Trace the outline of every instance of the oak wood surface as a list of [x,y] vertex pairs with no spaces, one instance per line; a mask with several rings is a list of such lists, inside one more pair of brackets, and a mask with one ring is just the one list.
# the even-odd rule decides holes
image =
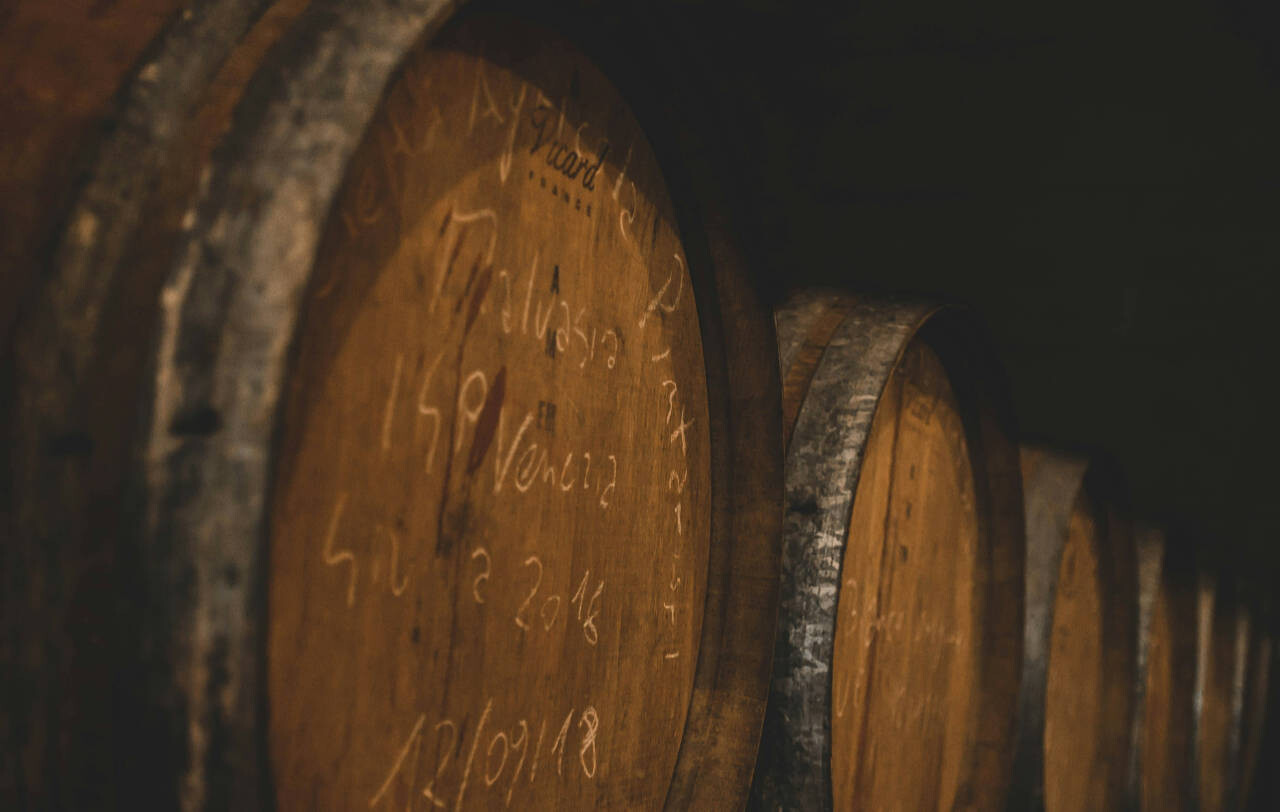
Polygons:
[[352,162],[321,242],[289,386],[272,519],[269,652],[270,737],[278,804],[397,809],[422,797],[456,806],[568,808],[660,806],[666,798],[690,701],[706,594],[712,490],[706,373],[694,293],[668,192],[641,129],[608,81],[565,43],[535,31],[474,23],[414,51],[399,72]]
[[1269,673],[1265,713],[1262,722],[1262,731],[1257,751],[1257,760],[1249,796],[1247,800],[1250,809],[1269,809],[1275,807],[1279,798],[1280,783],[1274,770],[1269,767],[1275,764],[1280,748],[1280,679],[1275,676],[1280,673],[1280,647],[1275,646],[1276,618],[1272,614],[1266,627],[1272,637],[1271,662],[1267,668]]
[[1192,750],[1196,649],[1196,603],[1194,577],[1178,552],[1169,548],[1162,531],[1145,527],[1139,536],[1143,555],[1141,584],[1147,600],[1147,622],[1140,626],[1139,651],[1139,690],[1135,729],[1134,778],[1139,808],[1146,810],[1179,810],[1192,808]]
[[1194,758],[1195,798],[1200,810],[1212,812],[1234,808],[1240,740],[1240,719],[1243,697],[1245,655],[1247,651],[1248,617],[1238,600],[1232,583],[1212,573],[1202,573],[1199,584],[1197,626],[1198,630],[1196,724],[1194,738]]
[[1023,447],[1022,464],[1027,501],[1028,593],[1026,628],[1028,657],[1022,683],[1020,726],[1016,773],[1018,804],[1049,809],[1115,808],[1128,802],[1134,690],[1137,678],[1138,571],[1131,524],[1126,516],[1122,489],[1107,466],[1075,456],[1036,447]]
[[0,176],[0,332],[7,338],[24,292],[34,279],[31,269],[73,195],[78,173],[85,171],[89,151],[113,109],[113,99],[146,48],[180,6],[179,0],[121,0],[117,2],[23,0],[9,4],[0,17],[0,77],[6,90],[0,97]]
[[960,412],[939,360],[926,347],[908,346],[882,397],[868,442],[851,517],[844,559],[833,668],[832,771],[835,808],[949,808],[957,798],[966,758],[966,730],[976,692],[973,601],[979,532],[972,468]]
[[1254,808],[1258,768],[1267,769],[1266,765],[1259,765],[1270,713],[1275,713],[1268,704],[1274,654],[1274,637],[1269,622],[1269,602],[1263,602],[1250,627],[1246,680],[1242,712],[1242,739],[1240,761],[1238,803],[1244,808]]
[[19,205],[21,217],[6,218],[4,302],[0,325],[13,341],[5,347],[5,408],[11,438],[5,474],[11,481],[5,560],[6,635],[14,658],[5,670],[15,704],[1,737],[10,743],[4,760],[21,772],[0,780],[3,795],[41,806],[111,806],[133,767],[128,756],[134,719],[121,708],[130,685],[132,644],[120,645],[133,632],[134,587],[120,529],[129,459],[156,299],[203,169],[255,67],[306,2],[282,0],[260,17],[265,2],[211,3],[174,10],[175,4],[43,4],[34,12],[22,3],[4,21],[5,50],[13,94],[5,102],[22,106],[6,136],[20,134],[24,146],[5,149],[4,205]]
[[[1116,808],[1124,798],[1123,766],[1128,761],[1129,693],[1135,680],[1132,665],[1132,630],[1123,628],[1131,623],[1134,608],[1130,605],[1127,619],[1114,604],[1133,599],[1133,585],[1107,572],[1108,542],[1099,538],[1100,529],[1086,509],[1073,511],[1056,586],[1053,629],[1050,645],[1045,721],[1045,809]],[[1119,623],[1111,621],[1111,613],[1122,615]],[[1109,542],[1118,546],[1126,543],[1122,537]]]

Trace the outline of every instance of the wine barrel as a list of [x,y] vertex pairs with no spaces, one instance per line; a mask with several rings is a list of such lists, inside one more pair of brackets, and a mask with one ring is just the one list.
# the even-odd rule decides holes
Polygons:
[[1273,648],[1271,604],[1269,598],[1263,597],[1255,605],[1257,610],[1251,617],[1246,679],[1244,688],[1238,801],[1241,808],[1256,808],[1255,789],[1258,764],[1264,741],[1270,709],[1268,699],[1272,674]]
[[1280,778],[1272,766],[1280,762],[1280,680],[1275,677],[1280,671],[1280,646],[1275,645],[1276,617],[1273,613],[1268,619],[1269,638],[1273,641],[1270,647],[1271,661],[1268,667],[1268,683],[1265,700],[1265,711],[1262,722],[1262,730],[1256,753],[1255,769],[1246,808],[1253,810],[1267,810],[1276,808],[1280,803]]
[[6,46],[6,119],[0,187],[4,208],[0,253],[6,258],[0,324],[5,337],[2,410],[10,439],[5,463],[2,633],[6,713],[0,714],[0,797],[9,805],[84,808],[110,807],[124,750],[115,745],[111,731],[131,729],[132,720],[118,713],[120,680],[113,678],[117,619],[127,614],[115,529],[119,526],[128,447],[154,318],[151,313],[201,174],[254,68],[305,4],[305,0],[197,4],[180,10],[169,0],[110,3],[18,3],[5,16],[0,35]]
[[1024,446],[1022,460],[1027,515],[1026,628],[1016,774],[1018,804],[1050,810],[1118,808],[1125,804],[1135,669],[1137,609],[1137,574],[1131,527],[1116,476],[1107,468],[1077,456]]
[[798,293],[776,310],[783,383],[784,434],[788,437],[783,542],[783,581],[773,679],[752,804],[762,809],[1003,808],[1008,785],[1020,651],[1023,535],[1017,460],[1006,396],[980,333],[963,310],[918,303],[863,300],[828,291]]
[[1194,758],[1195,797],[1200,811],[1211,812],[1238,808],[1238,782],[1245,680],[1249,637],[1249,616],[1239,599],[1234,582],[1205,571],[1200,578],[1198,597],[1198,662],[1196,674],[1196,724],[1194,740]]
[[[191,808],[479,806],[701,808],[745,801],[765,706],[776,608],[781,472],[777,375],[772,324],[753,287],[726,180],[716,171],[714,130],[687,66],[666,47],[667,20],[582,10],[522,11],[531,21],[430,2],[314,0],[260,67],[191,207],[161,289],[125,297],[156,333],[137,347],[148,369],[136,396],[98,378],[75,389],[88,404],[115,396],[141,403],[141,428],[124,455],[131,490],[119,543],[131,599],[123,707],[134,729],[115,732],[148,784],[120,779],[127,804]],[[129,288],[126,280],[90,293],[100,308]]]
[[0,275],[0,335],[8,338],[24,289],[34,280],[27,270],[51,234],[89,159],[87,155],[110,115],[113,99],[147,46],[179,7],[179,0],[126,0],[108,5],[82,0],[53,4],[39,0],[20,0],[8,4],[0,23],[0,76],[6,91],[0,98],[0,115],[7,124],[0,132],[0,259],[6,272]]
[[1196,661],[1196,591],[1194,567],[1181,547],[1169,544],[1163,531],[1148,525],[1135,529],[1139,558],[1139,607],[1137,677],[1130,769],[1130,791],[1141,810],[1192,810],[1192,742]]

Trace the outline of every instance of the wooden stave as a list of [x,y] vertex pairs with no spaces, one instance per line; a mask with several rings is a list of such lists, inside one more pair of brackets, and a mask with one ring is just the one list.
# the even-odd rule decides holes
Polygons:
[[1274,679],[1273,662],[1275,658],[1275,647],[1269,600],[1261,599],[1253,603],[1254,613],[1250,631],[1242,720],[1242,740],[1240,753],[1237,802],[1240,808],[1256,808],[1258,791],[1257,772],[1268,730],[1268,721],[1275,714],[1269,699]]
[[[711,133],[723,132],[725,114],[690,75],[705,76],[712,87],[716,70],[699,55],[698,44],[681,36],[679,49],[656,49],[656,74],[666,79],[655,83],[652,75],[624,69],[625,62],[641,55],[626,48],[614,53],[604,46],[586,51],[613,78],[649,132],[661,164],[681,167],[680,175],[665,177],[676,199],[682,237],[713,269],[720,302],[699,308],[699,317],[726,337],[721,343],[704,341],[708,367],[722,364],[728,371],[731,397],[714,396],[712,420],[727,426],[739,440],[722,453],[713,446],[713,465],[735,477],[733,492],[725,495],[727,533],[746,542],[713,546],[712,572],[720,573],[715,588],[709,586],[694,694],[665,808],[682,809],[745,805],[757,756],[770,685],[778,589],[783,482],[783,446],[778,419],[781,383],[773,364],[759,365],[759,357],[776,357],[777,341],[766,293],[748,280],[764,285],[765,274],[756,265],[745,229],[754,216],[732,175],[732,168],[724,169]],[[650,24],[642,43],[665,42],[675,26],[663,17]],[[616,42],[632,43],[633,22],[624,15],[608,23]],[[702,210],[682,211],[685,198],[698,201]],[[657,89],[677,88],[677,96],[665,97]],[[735,624],[750,628],[747,634],[734,630]],[[764,448],[764,461],[751,448]]]
[[[751,362],[753,355],[772,354],[772,334],[758,325],[768,323],[760,314],[764,312],[744,280],[741,251],[733,243],[720,213],[693,224],[707,227],[703,253],[715,258],[713,268],[722,295],[718,303],[699,300],[699,312],[705,329],[723,329],[727,339],[707,343],[707,364],[719,363],[736,384],[732,394],[720,392],[712,418],[717,425],[732,427],[737,443],[717,443],[717,470],[733,476],[731,488],[715,488],[721,508],[732,505],[732,513],[721,509],[714,570],[719,582],[708,590],[709,611],[704,626],[690,722],[682,742],[676,774],[666,804],[678,808],[714,802],[723,804],[736,790],[745,793],[765,700],[763,688],[752,685],[768,684],[768,645],[754,652],[748,635],[726,626],[730,621],[744,623],[761,634],[772,631],[772,592],[777,582],[769,575],[770,566],[777,567],[770,526],[777,521],[771,492],[780,488],[780,466],[763,461],[757,450],[773,447],[771,427],[776,425],[769,392],[777,392],[771,369]],[[289,60],[295,95],[285,98],[280,87],[256,88],[249,114],[242,116],[217,162],[185,257],[179,262],[174,277],[181,278],[184,273],[194,273],[198,284],[209,269],[199,263],[210,255],[202,249],[198,235],[202,227],[218,222],[217,204],[235,205],[238,196],[226,190],[259,177],[237,155],[258,159],[267,139],[281,152],[289,152],[289,140],[271,128],[301,125],[295,116],[309,113],[287,108],[287,100],[297,101],[296,87],[307,82],[298,75],[323,75],[326,59],[340,64],[352,50],[348,41],[342,50],[304,40],[305,52],[299,52],[299,39],[293,40]],[[201,726],[215,730],[220,724],[235,739],[207,762],[190,767],[184,805],[247,808],[269,804],[263,781],[243,781],[246,765],[261,764],[260,708],[246,707],[213,708],[211,716],[218,717]],[[156,479],[165,477],[165,431],[180,410],[160,392],[156,406],[147,416],[153,432],[149,471],[140,485],[141,500],[162,518],[150,518],[143,549],[156,552],[157,536],[167,548],[173,541],[192,537],[204,523],[192,511],[175,510],[177,523],[197,531],[176,531],[164,524],[173,493],[155,495]],[[418,40],[415,31],[435,29],[448,12],[440,4],[421,3],[397,19],[383,9],[382,21],[361,15],[342,4],[331,4],[323,13],[312,9],[299,28],[340,20],[348,37],[355,28],[384,40],[389,28],[396,32],[402,50]],[[251,574],[239,580],[247,593],[260,589],[263,575],[254,556],[261,537],[240,513],[234,517],[243,528],[236,565]],[[161,627],[148,630],[155,645],[185,637],[182,622],[191,622],[180,605],[181,597],[157,595],[159,625],[166,613],[180,617],[176,630]],[[146,690],[159,693],[170,707],[152,708],[158,727],[174,729],[169,719],[185,700],[169,676],[161,675]],[[364,128],[344,119],[344,131],[329,145],[329,152],[349,154]],[[341,166],[326,166],[326,184],[324,191],[311,190],[308,199],[314,212],[341,178]],[[707,147],[695,140],[668,143],[691,167],[704,170],[693,158]],[[238,796],[230,801],[210,794],[210,787],[226,786],[228,775],[239,775]],[[258,645],[252,631],[231,647],[244,660],[252,660]],[[166,317],[186,329],[209,313],[179,313],[175,305]],[[294,291],[304,287],[310,261],[295,261],[291,286]],[[216,579],[227,563],[226,549],[205,563],[209,579]],[[708,200],[713,199],[706,175],[692,172],[688,183]],[[225,515],[219,497],[204,495],[205,516]],[[384,57],[369,72],[384,80],[398,60]],[[155,565],[149,582],[163,584],[173,576],[165,574],[166,564]],[[162,748],[178,744],[172,736],[154,735],[152,746]],[[160,359],[156,363],[162,375],[173,369],[165,362],[165,335],[162,333]],[[305,167],[300,159],[294,167],[300,173],[314,169],[314,152],[307,153]],[[254,510],[260,510],[261,485],[247,496]],[[196,342],[204,340],[203,328],[217,329],[206,321],[193,330]],[[347,118],[368,120],[374,102],[369,99],[368,109]],[[262,238],[273,246],[290,240],[269,235]],[[224,236],[222,242],[242,249],[246,243]],[[245,624],[243,606],[229,609]],[[195,655],[193,670],[210,667]],[[174,470],[191,470],[182,459],[174,463]],[[756,436],[750,443],[743,439],[748,426]],[[263,193],[269,199],[279,187],[278,182]],[[189,482],[172,489],[189,493]],[[280,275],[280,263],[272,266],[272,275]],[[766,427],[763,442],[759,438],[759,427]],[[249,666],[241,674],[260,673]],[[253,677],[242,678],[242,691]],[[256,473],[257,482],[264,482],[264,473]],[[730,550],[729,537],[739,538]],[[255,695],[252,684],[245,693]],[[283,361],[274,358],[277,370]]]
[[[1192,802],[1191,772],[1196,650],[1195,627],[1196,608],[1193,567],[1183,551],[1169,541],[1164,532],[1152,526],[1141,526],[1136,534],[1139,547],[1140,588],[1137,666],[1129,789],[1134,806],[1143,809],[1190,809]],[[1174,695],[1167,697],[1162,692],[1152,691],[1156,679]],[[1155,704],[1156,699],[1171,699],[1171,704]]]
[[[961,309],[901,300],[869,301],[824,290],[800,291],[775,309],[781,363],[791,365],[784,375],[784,436],[791,438],[787,450],[787,490],[783,536],[783,583],[770,705],[752,795],[752,808],[832,809],[830,733],[831,678],[836,600],[840,585],[840,563],[864,448],[879,398],[907,346],[923,332],[933,330],[957,341],[943,353],[944,340],[936,344],[965,412],[982,402],[980,427],[969,426],[971,454],[999,453],[1000,439],[1013,437],[1011,410],[1001,388],[1002,376],[984,353],[986,339]],[[983,466],[991,481],[975,475],[979,497],[987,506],[986,532],[1012,534],[1018,543],[993,555],[998,586],[1016,598],[1017,610],[1006,614],[1007,628],[1001,629],[988,593],[982,619],[988,622],[1005,673],[988,675],[1011,707],[1021,655],[1022,501],[1016,465],[1001,482],[997,470]],[[982,736],[988,760],[971,771],[981,775],[979,796],[956,801],[975,808],[1001,808],[1009,781],[1014,718],[1012,713],[983,714]],[[969,391],[962,394],[956,371],[970,372]],[[827,438],[819,429],[830,421],[838,425]],[[975,435],[997,449],[995,453],[972,440]],[[824,538],[820,551],[813,550],[813,538]],[[1017,453],[1008,445],[1005,456]]]
[[1131,798],[1136,799],[1135,804],[1140,804],[1144,737],[1147,707],[1147,681],[1151,666],[1151,639],[1161,584],[1162,567],[1165,549],[1164,535],[1159,529],[1149,525],[1135,525],[1134,534],[1138,585],[1135,675],[1128,772],[1128,793]]
[[1193,749],[1193,782],[1194,801],[1203,812],[1240,808],[1239,786],[1243,711],[1249,641],[1250,617],[1235,580],[1206,567],[1199,573],[1197,617],[1198,642]]
[[1082,509],[1097,517],[1106,534],[1099,539],[1099,564],[1108,568],[1103,580],[1128,592],[1110,607],[1119,609],[1100,619],[1111,646],[1103,646],[1108,662],[1103,675],[1120,675],[1107,680],[1102,718],[1112,724],[1107,743],[1121,753],[1103,762],[1108,765],[1108,795],[1113,806],[1133,803],[1126,791],[1133,786],[1125,769],[1111,764],[1131,765],[1130,751],[1138,626],[1138,579],[1137,552],[1129,533],[1122,485],[1116,471],[1108,463],[1071,454],[1023,446],[1023,465],[1027,509],[1027,607],[1024,644],[1030,656],[1025,657],[1019,702],[1019,730],[1015,766],[1014,808],[1045,809],[1045,758],[1050,656],[1057,582],[1071,518]]
[[1014,773],[1014,808],[1043,808],[1043,744],[1049,639],[1052,623],[1053,587],[1074,501],[1050,495],[1056,493],[1074,493],[1079,490],[1088,463],[1082,459],[1070,457],[1049,457],[1034,481],[1024,475],[1024,497],[1026,501],[1027,546],[1023,668],[1019,698],[1019,730]]
[[[1275,764],[1280,753],[1280,680],[1276,676],[1280,671],[1280,646],[1275,645],[1277,627],[1275,613],[1267,617],[1266,630],[1272,642],[1268,684],[1265,697],[1266,707],[1261,724],[1261,734],[1258,746],[1258,760],[1261,765]],[[1280,785],[1274,770],[1260,769],[1255,772],[1246,808],[1260,810],[1273,809],[1280,800]]]
[[[39,745],[38,729],[61,731],[62,747],[0,791],[34,805],[111,805],[122,787],[148,782],[120,778],[137,768],[128,757],[133,741],[124,710],[130,689],[116,644],[135,628],[127,547],[118,533],[125,498],[126,436],[136,409],[131,393],[143,371],[141,347],[148,342],[150,321],[131,307],[158,294],[166,249],[176,245],[181,216],[195,192],[201,169],[225,126],[254,65],[288,26],[303,0],[191,3],[172,15],[119,80],[116,96],[101,112],[104,124],[86,128],[83,151],[90,154],[69,207],[59,212],[57,196],[42,217],[60,222],[46,254],[26,256],[30,266],[6,281],[30,289],[14,324],[4,368],[11,390],[4,404],[11,440],[6,476],[12,477],[10,543],[5,545],[6,560],[25,559],[24,566],[8,566],[7,601],[27,601],[22,612],[6,611],[4,617],[24,620],[5,631],[15,651],[40,647],[43,653],[26,659],[6,677],[22,683],[25,697],[4,735],[15,754]],[[99,736],[74,736],[75,728],[94,728]]]
[[[95,147],[109,132],[119,115],[121,89],[129,86],[165,31],[175,26],[180,0],[138,0],[103,9],[87,3],[65,3],[53,8],[42,2],[15,2],[0,22],[0,53],[5,54],[4,81],[9,90],[0,113],[10,124],[0,136],[0,153],[6,158],[0,168],[0,255],[8,271],[0,280],[0,335],[9,336],[25,293],[36,281],[35,267],[93,166]],[[64,52],[75,47],[76,60],[65,59]]]

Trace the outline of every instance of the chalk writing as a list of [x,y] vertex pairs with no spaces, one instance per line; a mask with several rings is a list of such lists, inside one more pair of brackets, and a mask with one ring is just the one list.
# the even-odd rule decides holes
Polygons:
[[[668,277],[662,286],[649,301],[638,321],[638,327],[644,328],[650,316],[659,311],[669,314],[674,313],[679,305],[684,287],[685,272],[684,261],[679,254],[673,254],[677,266],[669,269]],[[669,294],[669,290],[674,279],[677,286],[673,294]],[[670,304],[663,301],[664,297],[671,298]]]
[[480,595],[480,584],[489,579],[491,571],[491,561],[488,552],[483,548],[478,548],[472,551],[471,558],[474,562],[477,558],[482,558],[484,562],[484,571],[477,575],[473,582],[473,596],[476,603],[481,604],[485,602],[484,598]]
[[[597,712],[594,707],[588,706],[582,713],[578,726],[585,729],[579,751],[580,762],[584,773],[588,778],[594,778],[598,764],[597,761],[596,738],[599,725],[599,720]],[[590,767],[587,757],[590,753]]]
[[[662,661],[672,664],[680,660],[679,636],[682,596],[689,592],[684,583],[691,574],[681,556],[689,510],[687,490],[689,471],[686,460],[689,455],[690,434],[697,420],[688,416],[686,401],[675,378],[668,371],[660,380],[660,446],[673,453],[678,447],[679,455],[666,470],[665,491],[673,536],[668,553],[670,576],[659,602],[659,620],[673,644],[661,649]],[[681,305],[687,272],[684,260],[679,253],[673,253],[666,280],[657,290],[652,292],[637,318],[636,326],[642,332],[677,312]],[[668,343],[661,351],[648,353],[649,362],[655,364],[671,358],[672,348]],[[623,210],[619,222],[624,238],[629,238],[627,226],[634,220]],[[618,200],[624,190],[621,174],[613,190],[614,199]]]
[[533,586],[517,611],[514,620],[517,626],[526,631],[531,627],[523,617],[530,603],[536,594],[542,580],[543,566],[538,556],[531,556],[524,561],[524,567],[534,567],[536,574]]
[[472,278],[479,267],[492,268],[498,241],[498,216],[492,208],[481,208],[470,211],[460,210],[451,205],[443,221],[439,235],[425,234],[423,248],[430,244],[437,244],[435,283],[428,304],[428,311],[434,312],[441,296],[460,259],[464,245],[473,234],[482,239],[483,251],[474,261]]
[[503,123],[504,119],[493,96],[485,67],[486,62],[483,58],[475,62],[475,72],[474,89],[468,121],[468,135],[473,133],[478,120],[482,121],[487,118],[491,118],[499,124]]
[[[567,495],[593,492],[599,508],[608,509],[618,482],[619,465],[617,455],[596,450],[595,457],[607,463],[603,475],[592,476],[592,450],[555,448],[555,442],[536,438],[528,432],[535,425],[554,435],[557,406],[552,402],[538,401],[536,410],[527,410],[513,430],[508,413],[513,406],[506,398],[506,372],[504,366],[493,374],[477,368],[461,374],[453,409],[451,446],[446,449],[450,456],[457,454],[470,442],[471,452],[467,467],[468,473],[483,465],[486,459],[492,457],[493,493],[504,493],[509,483],[517,493],[526,494],[540,482],[552,492]],[[411,442],[423,452],[423,471],[434,474],[441,428],[446,412],[433,401],[431,391],[444,351],[437,351],[417,382],[416,413]],[[384,454],[395,445],[395,422],[405,366],[403,354],[396,354],[384,410],[379,444]]]
[[[871,618],[858,612],[857,600],[842,601],[842,605],[848,602],[849,608],[845,613],[850,622],[842,624],[842,638],[848,641],[847,645],[862,649],[862,655],[857,660],[857,668],[847,668],[838,673],[834,690],[836,718],[842,718],[847,712],[855,682],[865,681],[868,672],[866,654],[875,639],[900,639],[906,632],[912,641],[923,643],[935,651],[944,648],[952,649],[962,646],[967,637],[944,619],[932,614],[915,614],[909,617],[902,610],[889,610]],[[842,589],[845,595],[856,594],[855,583],[847,578]]]
[[494,465],[494,494],[502,493],[508,482],[520,493],[527,493],[538,483],[545,485],[551,492],[563,494],[586,491],[598,493],[597,503],[601,509],[608,509],[618,478],[618,458],[613,454],[602,455],[607,462],[606,475],[592,478],[592,455],[590,451],[568,450],[563,458],[545,442],[529,439],[528,428],[534,423],[535,413],[531,410],[526,413],[514,435],[508,443],[506,413],[504,409],[499,412],[495,445],[497,452]]
[[358,564],[354,554],[349,550],[335,550],[334,545],[342,515],[349,495],[344,491],[339,496],[334,505],[322,554],[323,560],[326,565],[335,566],[346,563],[350,566],[346,600],[348,608],[354,607],[356,583],[358,573]]
[[[599,613],[596,604],[604,590],[605,582],[601,579],[593,592],[589,603],[584,599],[590,581],[590,570],[586,570],[580,584],[571,601],[578,604],[577,618],[583,625],[584,637],[589,644],[595,646],[598,640],[598,631],[595,625],[595,620]],[[586,619],[583,618],[584,608],[586,612]]]
[[[579,370],[598,360],[611,370],[616,367],[622,346],[617,327],[601,326],[586,307],[576,307],[566,295],[561,295],[559,280],[562,266],[552,264],[549,293],[538,292],[540,253],[535,251],[523,283],[523,291],[519,290],[521,272],[502,268],[496,273],[502,288],[503,302],[497,313],[503,334],[526,337],[544,349],[550,358],[564,357],[569,352],[569,362],[576,360]],[[520,315],[516,319],[516,307]]]
[[[625,157],[616,177],[611,193],[612,200],[619,205],[618,227],[622,236],[627,243],[631,243],[632,239],[630,228],[634,223],[640,202],[638,190],[634,182],[627,176],[632,157],[632,145],[628,145]],[[623,202],[626,198],[630,198],[630,206]]]
[[[598,630],[596,623],[600,610],[597,606],[605,587],[603,578],[599,581],[589,599],[585,598],[591,582],[589,568],[584,573],[577,590],[570,600],[570,605],[577,604],[577,621],[582,624],[584,638],[589,645],[594,646],[598,643]],[[514,619],[516,626],[526,632],[533,628],[531,613],[541,585],[544,569],[542,561],[536,554],[525,559],[524,567],[533,573],[532,586],[517,610]],[[541,599],[541,608],[538,612],[544,631],[549,631],[556,621],[563,598],[557,593]]]
[[[423,795],[431,801],[434,806],[444,808],[446,803],[443,799],[436,797],[433,791],[436,784],[442,777],[445,771],[458,743],[458,727],[452,720],[446,719],[435,726],[434,731],[442,736],[442,740],[446,740],[448,744],[437,744],[437,750],[439,757],[438,764],[430,781],[423,791]],[[388,782],[394,776],[394,772],[388,776]],[[419,717],[420,721],[426,719],[424,715]]]
[[435,372],[443,357],[443,348],[437,354],[427,369],[418,392],[417,403],[418,421],[415,425],[415,442],[420,438],[421,420],[428,417],[431,421],[431,438],[425,458],[425,472],[431,472],[439,439],[440,425],[442,417],[439,409],[428,404],[426,400],[428,390],[434,378]]
[[668,403],[668,410],[665,423],[671,430],[668,440],[672,444],[679,438],[682,457],[687,454],[687,445],[686,430],[692,426],[695,421],[691,418],[686,420],[684,403],[678,405],[679,413],[678,417],[673,424],[672,418],[676,415],[677,404],[676,399],[678,388],[674,380],[665,380],[662,385],[669,390]]
[[400,597],[408,587],[408,578],[407,574],[397,582],[397,572],[399,556],[399,538],[395,531],[384,525],[377,525],[377,529],[384,536],[388,538],[390,543],[389,560],[389,573],[388,577],[390,590],[394,597]]
[[[529,718],[520,718],[511,725],[495,728],[493,723],[494,698],[488,698],[473,732],[466,730],[451,718],[442,719],[430,730],[433,735],[434,768],[419,791],[435,808],[448,807],[447,793],[440,789],[441,783],[450,780],[457,781],[452,808],[461,810],[474,773],[483,783],[482,791],[496,790],[508,808],[518,789],[534,787],[538,778],[538,764],[547,728],[547,718],[540,720],[538,738],[531,760],[529,750],[531,725]],[[572,777],[578,769],[585,780],[594,780],[599,768],[600,716],[595,707],[589,703],[580,710],[570,707],[548,754],[556,760],[556,777],[561,780]],[[407,737],[401,742],[380,785],[369,797],[368,808],[389,807],[395,786],[407,787],[410,799],[419,786],[418,766],[423,757],[432,754],[424,747],[427,713],[419,714]],[[564,757],[576,731],[578,766],[566,774]],[[468,756],[461,764],[454,758],[465,746]]]

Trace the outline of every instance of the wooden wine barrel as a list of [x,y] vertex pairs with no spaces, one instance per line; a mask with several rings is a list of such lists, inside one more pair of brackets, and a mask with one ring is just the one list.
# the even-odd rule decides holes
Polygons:
[[1023,535],[1017,459],[1005,395],[979,332],[963,311],[924,304],[865,300],[822,291],[798,294],[776,310],[784,391],[784,433],[790,437],[786,462],[782,592],[773,683],[753,792],[753,806],[764,809],[1003,808],[1008,787],[1020,651]]
[[[8,339],[17,316],[49,274],[67,278],[79,263],[109,264],[111,253],[136,242],[156,247],[146,239],[120,233],[124,229],[150,229],[154,218],[180,219],[189,196],[182,187],[195,185],[202,159],[227,126],[230,111],[254,67],[308,0],[239,0],[235,2],[192,3],[179,0],[120,0],[113,2],[17,0],[0,20],[0,72],[7,90],[0,102],[0,112],[9,124],[0,135],[0,252],[6,271],[0,279],[0,333]],[[169,205],[155,205],[161,195]]]
[[0,130],[0,262],[5,271],[0,276],[0,332],[7,340],[24,290],[34,280],[29,268],[43,248],[75,190],[79,174],[85,170],[93,144],[109,117],[114,97],[147,46],[176,11],[180,0],[126,0],[108,5],[85,0],[51,3],[40,0],[12,1],[0,19],[0,72],[5,92],[0,95],[0,114],[7,125]]
[[1192,810],[1192,745],[1196,660],[1196,589],[1194,567],[1181,547],[1169,544],[1163,531],[1150,526],[1139,526],[1135,531],[1139,557],[1139,607],[1137,675],[1130,769],[1130,793],[1142,810]]
[[1249,615],[1240,602],[1233,582],[1207,572],[1201,574],[1198,598],[1198,663],[1196,675],[1196,724],[1194,740],[1194,759],[1195,796],[1200,811],[1212,812],[1237,808],[1241,729],[1249,634]]
[[1271,711],[1267,700],[1271,690],[1272,664],[1275,655],[1273,641],[1273,621],[1270,598],[1263,596],[1256,605],[1257,609],[1251,620],[1242,713],[1242,738],[1240,764],[1238,801],[1241,808],[1256,808],[1255,795],[1257,773],[1268,721]]
[[1027,515],[1026,628],[1016,773],[1017,805],[1050,810],[1118,808],[1125,803],[1135,665],[1137,610],[1137,574],[1131,527],[1116,478],[1107,469],[1082,458],[1032,447],[1023,447],[1022,462]]
[[[1275,676],[1280,673],[1280,646],[1275,645],[1277,616],[1273,613],[1268,619],[1269,636],[1272,641],[1270,648],[1271,662],[1268,668],[1268,679],[1261,735],[1256,754],[1256,762],[1252,777],[1252,782],[1246,808],[1252,810],[1268,810],[1280,807],[1280,778],[1274,768],[1275,764],[1280,763],[1280,679]],[[1274,603],[1271,608],[1274,613]]]
[[[534,14],[557,30],[473,8],[456,21],[448,3],[315,0],[261,65],[192,207],[180,207],[182,234],[159,291],[121,276],[82,293],[92,309],[123,308],[156,332],[115,321],[70,338],[71,350],[90,358],[97,347],[136,348],[148,373],[135,390],[93,374],[49,387],[85,412],[100,402],[141,403],[141,430],[108,465],[131,459],[115,579],[132,602],[118,638],[119,725],[109,740],[127,750],[120,805],[219,809],[426,806],[703,808],[745,801],[766,701],[776,608],[781,471],[777,379],[772,328],[754,289],[733,220],[732,185],[716,171],[714,129],[686,65],[665,47],[668,21],[575,9]],[[46,517],[54,505],[30,487]]]
[[305,0],[197,4],[180,9],[166,0],[111,4],[17,3],[0,24],[6,59],[5,127],[0,188],[4,211],[0,250],[7,264],[0,286],[0,330],[5,334],[2,404],[8,436],[4,494],[3,595],[1,677],[8,706],[0,716],[0,799],[1,805],[94,808],[111,805],[122,753],[110,731],[131,729],[133,720],[118,712],[121,681],[114,676],[116,621],[130,614],[117,537],[130,443],[156,300],[203,169],[257,63],[305,4]]

